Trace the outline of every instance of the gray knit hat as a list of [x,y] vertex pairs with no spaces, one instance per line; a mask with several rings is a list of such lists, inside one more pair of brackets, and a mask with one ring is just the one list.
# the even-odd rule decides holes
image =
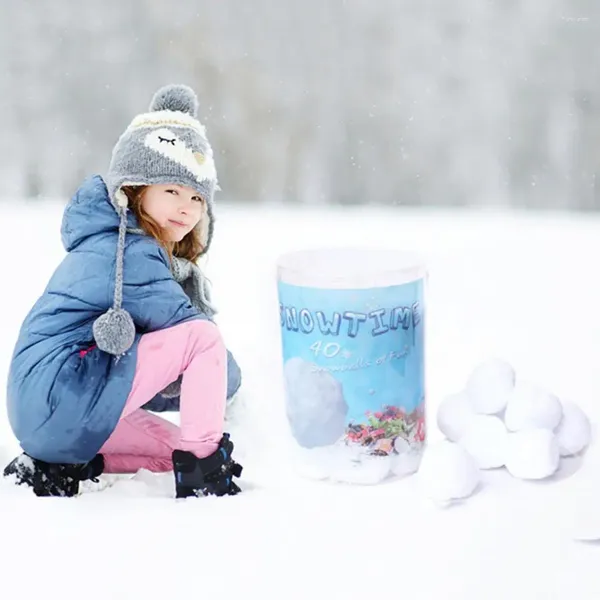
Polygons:
[[115,277],[115,291],[113,307],[94,322],[93,328],[94,338],[99,349],[114,355],[120,355],[127,351],[134,341],[135,327],[130,315],[121,307],[122,299],[123,257],[127,220],[128,200],[121,187],[160,184],[177,184],[193,188],[204,200],[204,212],[197,226],[203,248],[203,254],[207,252],[212,238],[214,224],[213,209],[213,195],[218,186],[212,149],[207,139],[204,126],[197,120],[198,100],[193,90],[185,85],[168,85],[158,90],[151,101],[149,112],[137,115],[119,139],[113,150],[106,181],[111,201],[120,218]]

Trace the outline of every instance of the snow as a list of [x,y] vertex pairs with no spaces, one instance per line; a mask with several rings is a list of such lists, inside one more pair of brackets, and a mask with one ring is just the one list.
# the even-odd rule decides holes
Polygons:
[[[235,497],[174,501],[171,477],[141,473],[131,480],[118,480],[102,491],[87,491],[75,500],[39,499],[2,481],[0,485],[0,510],[4,515],[1,593],[6,597],[163,598],[198,593],[239,597],[256,592],[275,598],[362,598],[375,592],[386,573],[400,573],[392,583],[402,596],[448,600],[482,597],[494,599],[600,597],[597,545],[574,540],[600,537],[600,447],[594,440],[585,455],[562,459],[557,474],[541,482],[513,479],[504,469],[481,472],[482,483],[471,498],[442,511],[426,499],[415,476],[366,487],[303,478],[293,467],[291,435],[286,424],[274,264],[279,253],[304,247],[353,244],[384,245],[425,255],[430,270],[426,300],[428,436],[432,443],[441,439],[434,416],[443,397],[463,388],[470,371],[485,357],[502,356],[519,372],[561,397],[577,403],[590,418],[594,433],[600,414],[600,312],[600,287],[595,279],[600,219],[588,214],[581,218],[546,215],[388,210],[367,208],[300,211],[257,206],[251,208],[221,207],[207,273],[213,283],[222,332],[245,372],[243,398],[231,427],[236,457],[244,466],[243,494]],[[20,323],[62,254],[58,231],[61,215],[60,205],[34,203],[2,210],[4,271],[3,332],[0,356],[5,372]],[[4,416],[0,420],[0,458],[4,464],[18,452]],[[24,241],[25,232],[32,234],[36,243]]]

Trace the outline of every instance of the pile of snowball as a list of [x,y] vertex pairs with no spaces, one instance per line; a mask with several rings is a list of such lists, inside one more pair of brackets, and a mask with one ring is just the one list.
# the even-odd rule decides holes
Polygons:
[[591,432],[590,422],[582,410],[572,402],[564,401],[534,383],[517,379],[513,367],[505,361],[495,358],[481,363],[472,372],[463,391],[446,397],[440,404],[437,415],[437,425],[447,439],[430,445],[425,451],[418,473],[421,486],[428,497],[437,503],[444,504],[470,496],[478,487],[481,477],[481,470],[504,468],[515,478],[537,480],[552,476],[559,467],[561,458],[581,453],[590,444]]

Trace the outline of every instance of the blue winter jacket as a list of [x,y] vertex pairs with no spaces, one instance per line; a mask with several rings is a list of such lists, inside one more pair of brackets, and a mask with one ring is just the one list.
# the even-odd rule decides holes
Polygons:
[[[127,232],[124,259],[123,307],[132,315],[137,332],[134,344],[127,353],[118,359],[95,348],[92,330],[94,320],[112,306],[115,280],[115,265],[119,220],[102,178],[95,176],[85,181],[66,207],[61,227],[62,241],[67,254],[52,276],[44,292],[23,322],[10,365],[7,390],[8,414],[11,426],[23,450],[33,457],[50,462],[83,463],[93,458],[114,430],[131,389],[136,366],[137,350],[141,334],[170,327],[189,320],[208,318],[194,307],[180,285],[172,277],[167,254],[152,237]],[[229,353],[228,396],[238,389],[240,381],[239,368]],[[128,227],[138,227],[135,217],[130,211]]]

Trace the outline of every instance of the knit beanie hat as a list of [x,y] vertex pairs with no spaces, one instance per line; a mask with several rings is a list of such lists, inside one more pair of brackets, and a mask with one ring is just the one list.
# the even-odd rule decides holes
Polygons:
[[[121,308],[123,280],[123,258],[127,225],[128,200],[122,188],[126,186],[140,186],[156,184],[177,184],[194,189],[204,200],[204,212],[197,227],[204,254],[208,251],[212,237],[214,224],[213,209],[213,195],[218,186],[212,149],[207,139],[205,128],[197,119],[198,101],[194,91],[185,85],[169,85],[157,90],[150,104],[149,112],[137,115],[120,137],[113,150],[106,181],[111,201],[120,218],[115,275],[115,290],[113,307],[95,321],[93,327],[94,338],[99,349],[118,356],[127,351],[133,343],[135,336],[135,326],[129,313]],[[193,274],[200,278],[199,269],[194,265]],[[202,291],[203,285],[197,286]]]

